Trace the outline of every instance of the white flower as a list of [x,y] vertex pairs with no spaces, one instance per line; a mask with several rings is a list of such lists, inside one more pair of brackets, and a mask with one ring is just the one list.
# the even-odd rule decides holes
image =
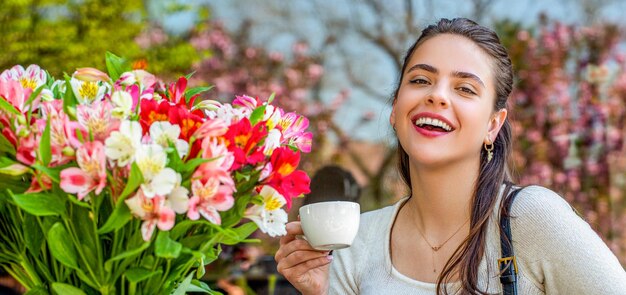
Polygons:
[[267,126],[269,130],[273,130],[280,121],[283,115],[283,114],[282,110],[271,105],[267,105],[263,120],[267,122],[266,125]]
[[132,111],[132,107],[133,101],[132,96],[128,92],[124,91],[115,91],[111,96],[111,101],[114,107],[111,113],[112,117],[120,119],[125,119],[129,117]]
[[275,149],[280,146],[281,138],[282,135],[279,129],[271,129],[268,133],[268,134],[265,140],[264,147],[264,154],[270,156],[274,150]]
[[184,157],[188,153],[189,149],[189,144],[183,140],[178,138],[180,134],[180,125],[174,125],[169,122],[165,121],[159,121],[153,123],[150,127],[150,136],[154,142],[166,149],[170,147],[170,142],[175,144],[177,150],[180,157]]
[[173,169],[165,167],[167,162],[167,155],[161,146],[157,144],[146,144],[137,149],[135,157],[137,165],[142,173],[144,181],[141,187],[146,197],[151,198],[156,195],[165,196],[171,193],[171,192],[177,184],[178,179],[177,174]]
[[40,91],[40,96],[43,102],[44,101],[52,101],[54,100],[54,96],[52,91],[48,89],[42,89],[41,93]]
[[189,203],[189,190],[186,188],[181,186],[182,176],[178,173],[176,173],[176,184],[174,188],[167,197],[164,205],[174,210],[176,213],[181,214],[185,213],[188,209]]
[[140,123],[135,121],[122,121],[119,131],[113,131],[105,141],[105,153],[108,158],[117,162],[119,167],[123,167],[131,163],[134,159],[136,151],[140,146],[142,134],[142,129]]
[[248,209],[245,217],[255,222],[261,231],[268,234],[272,237],[286,235],[286,224],[288,220],[288,214],[281,208],[287,202],[283,196],[270,186],[266,185],[262,189],[260,193],[264,200],[263,205],[256,205]]
[[108,90],[107,84],[100,82],[86,81],[82,81],[72,77],[70,81],[71,86],[75,96],[80,104],[90,104],[94,101],[102,99]]
[[205,111],[208,117],[212,119],[216,118],[220,118],[229,125],[242,119],[245,117],[249,117],[250,113],[250,110],[246,108],[234,108],[229,104],[224,104],[216,110]]

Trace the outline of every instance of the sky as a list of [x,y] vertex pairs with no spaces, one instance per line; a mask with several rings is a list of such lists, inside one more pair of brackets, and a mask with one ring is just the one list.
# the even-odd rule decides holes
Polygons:
[[[350,99],[340,110],[336,117],[342,119],[341,126],[347,126],[347,131],[359,139],[391,142],[390,130],[388,120],[390,110],[388,98],[395,85],[397,74],[393,66],[373,48],[369,48],[355,39],[353,48],[355,54],[359,59],[355,64],[361,64],[366,60],[366,65],[357,68],[362,79],[378,90],[376,96],[351,87],[338,62],[330,59],[326,72],[322,96],[330,100],[342,89],[348,88],[352,91]],[[269,4],[277,2],[270,0],[193,0],[184,2],[187,7],[197,5],[210,5],[214,19],[223,20],[227,27],[236,28],[245,19],[252,19],[255,25],[254,34],[257,42],[270,50],[286,53],[290,52],[290,44],[297,40],[292,35],[306,36],[314,51],[321,44],[324,36],[321,32],[319,17],[310,11],[310,1],[300,0],[279,2],[294,12],[293,26],[285,28],[285,24],[277,20],[277,11]],[[551,19],[555,19],[568,23],[582,23],[586,21],[580,8],[583,0],[522,0],[517,1],[493,0],[481,23],[488,26],[492,20],[507,18],[527,24],[536,22],[540,13],[544,13]],[[450,18],[461,16],[471,18],[470,1],[440,0],[418,0],[414,12],[418,24],[429,24],[443,17]],[[196,19],[188,10],[182,9],[177,13],[158,16],[174,33],[184,31],[187,26],[191,27]],[[605,3],[600,12],[600,20],[607,20],[624,24],[620,12],[626,11],[626,1],[600,0],[584,0],[590,2]],[[349,8],[354,2],[350,0],[332,0],[332,5],[322,11],[316,11],[320,14],[350,17]],[[162,11],[177,0],[152,1],[153,11]],[[360,118],[364,112],[371,112],[374,118],[364,125]],[[385,1],[386,5],[392,6],[400,1]],[[396,4],[395,9],[404,9],[402,5]],[[341,36],[349,41],[352,36]]]

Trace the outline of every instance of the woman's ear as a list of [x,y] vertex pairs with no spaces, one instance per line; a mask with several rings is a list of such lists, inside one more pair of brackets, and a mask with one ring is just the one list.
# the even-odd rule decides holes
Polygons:
[[494,113],[489,123],[488,132],[488,133],[485,144],[490,144],[494,142],[496,138],[498,133],[503,125],[507,117],[508,113],[508,111],[504,108],[502,108]]
[[389,119],[389,121],[393,129],[395,129],[395,122],[396,124],[395,117],[395,98],[393,103],[391,113]]

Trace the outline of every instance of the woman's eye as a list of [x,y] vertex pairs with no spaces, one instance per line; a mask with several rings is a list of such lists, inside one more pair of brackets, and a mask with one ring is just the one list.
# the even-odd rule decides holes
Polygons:
[[426,84],[430,83],[426,80],[422,78],[414,78],[416,79],[412,79],[411,78],[410,83],[417,84]]
[[459,89],[459,90],[468,94],[476,95],[476,93],[471,89],[470,88],[461,86],[461,87],[456,88]]

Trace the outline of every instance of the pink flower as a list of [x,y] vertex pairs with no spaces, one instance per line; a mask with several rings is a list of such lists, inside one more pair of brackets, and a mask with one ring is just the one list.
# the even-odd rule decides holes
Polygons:
[[104,142],[109,136],[111,132],[118,129],[120,125],[120,121],[111,116],[113,107],[107,100],[103,101],[95,102],[91,105],[77,105],[77,118],[79,123],[88,130],[95,140]]
[[144,220],[141,227],[142,236],[145,242],[150,240],[156,227],[163,231],[169,230],[174,226],[175,220],[175,212],[170,208],[165,205],[165,198],[161,196],[156,196],[148,199],[140,188],[133,197],[125,200],[125,202],[132,214]]
[[23,113],[27,111],[25,103],[28,99],[33,89],[28,88],[24,88],[18,81],[7,79],[7,80],[0,78],[0,97],[2,97],[12,105],[19,111]]
[[233,190],[229,185],[220,185],[220,181],[216,178],[210,178],[205,181],[199,180],[194,180],[192,183],[192,196],[189,203],[188,217],[193,220],[197,220],[201,215],[209,221],[215,224],[221,224],[221,218],[218,211],[225,211],[229,209],[234,205]]
[[79,167],[72,167],[64,169],[60,174],[61,178],[60,186],[65,192],[78,194],[78,198],[81,200],[94,189],[98,196],[106,185],[106,161],[103,143],[96,141],[86,143],[77,150],[76,159]]

